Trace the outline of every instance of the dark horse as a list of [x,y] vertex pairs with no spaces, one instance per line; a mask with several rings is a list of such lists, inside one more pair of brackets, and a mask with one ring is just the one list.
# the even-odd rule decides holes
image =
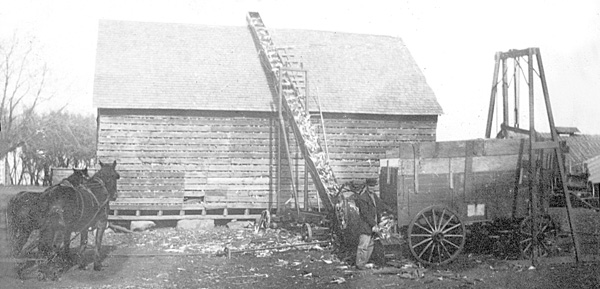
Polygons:
[[45,219],[47,224],[42,229],[40,238],[50,244],[59,232],[67,245],[62,247],[68,254],[71,232],[80,232],[79,268],[84,269],[86,264],[82,256],[87,244],[87,232],[89,228],[97,229],[94,252],[94,270],[101,270],[100,251],[104,231],[107,226],[109,207],[109,202],[117,199],[117,181],[120,177],[115,168],[117,164],[115,160],[111,165],[100,162],[101,169],[88,180],[78,187],[59,187],[45,195],[48,208]]
[[64,179],[60,183],[50,187],[42,193],[38,192],[23,191],[18,193],[9,200],[7,207],[7,216],[9,237],[12,255],[16,257],[21,253],[29,253],[27,252],[22,252],[24,246],[27,242],[31,233],[35,230],[41,229],[45,222],[48,206],[43,197],[45,193],[60,186],[73,186],[77,187],[85,181],[89,179],[88,171],[86,167],[85,169],[73,169],[73,174]]

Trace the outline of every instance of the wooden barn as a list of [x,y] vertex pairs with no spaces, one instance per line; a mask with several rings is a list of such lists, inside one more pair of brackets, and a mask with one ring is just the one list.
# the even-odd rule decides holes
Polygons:
[[[111,207],[113,220],[209,218],[216,219],[252,218],[265,209],[279,209],[294,206],[291,191],[297,189],[300,207],[318,208],[319,204],[312,182],[304,173],[304,161],[293,134],[280,135],[277,107],[278,96],[262,65],[249,27],[205,26],[201,25],[112,21],[100,21],[94,84],[94,105],[98,110],[98,159],[108,161],[117,160],[121,179],[119,183],[119,198]],[[386,151],[397,148],[399,142],[435,141],[437,120],[442,110],[415,61],[401,39],[395,37],[305,30],[288,30],[270,29],[273,40],[277,45],[292,50],[307,72],[310,118],[324,133],[332,166],[339,183],[378,177],[379,159],[385,158]],[[280,148],[284,138],[289,141],[290,153]],[[276,179],[282,180],[283,185],[277,190]]]

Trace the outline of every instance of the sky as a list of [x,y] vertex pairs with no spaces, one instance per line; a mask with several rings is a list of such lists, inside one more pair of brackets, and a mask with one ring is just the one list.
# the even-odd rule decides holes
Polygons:
[[[434,92],[444,111],[438,122],[437,139],[441,141],[484,138],[494,67],[494,54],[499,51],[540,47],[555,123],[559,126],[573,126],[587,134],[600,134],[600,1],[406,1],[328,1],[324,0],[284,1],[254,1],[150,0],[136,1],[120,0],[86,1],[0,0],[0,37],[5,38],[15,34],[34,41],[39,58],[46,62],[50,70],[48,92],[54,95],[53,100],[42,104],[42,109],[54,109],[64,106],[70,111],[82,113],[95,113],[92,103],[96,42],[99,19],[237,26],[246,26],[245,14],[249,11],[259,12],[267,27],[348,32],[353,33],[387,35],[401,38],[407,46]],[[547,119],[541,102],[542,91],[536,78],[536,126],[542,132]],[[525,119],[527,107],[522,106],[522,114]],[[526,82],[521,80],[521,91]],[[524,89],[522,100],[527,95]]]

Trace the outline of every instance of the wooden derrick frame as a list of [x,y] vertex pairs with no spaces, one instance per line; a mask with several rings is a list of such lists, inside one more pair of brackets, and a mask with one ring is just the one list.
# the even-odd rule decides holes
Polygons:
[[[495,64],[485,136],[487,138],[491,137],[492,124],[494,117],[500,63],[502,67],[502,88],[503,118],[501,135],[506,137],[509,130],[519,130],[519,89],[515,86],[515,127],[509,125],[510,118],[507,73],[507,59],[514,59],[527,58],[527,74],[529,117],[529,128],[528,132],[529,148],[529,182],[530,214],[533,223],[532,230],[532,236],[537,236],[537,229],[538,217],[544,208],[539,208],[538,195],[540,190],[539,185],[539,177],[537,173],[537,156],[544,149],[553,149],[561,180],[566,204],[568,222],[575,251],[575,261],[578,262],[580,258],[580,250],[578,238],[573,229],[573,223],[571,215],[572,209],[569,193],[567,189],[567,181],[564,163],[564,157],[560,148],[559,141],[551,106],[545,74],[539,48],[529,48],[520,50],[510,50],[506,52],[497,52],[495,56]],[[534,74],[534,56],[538,66],[538,75],[541,83],[551,137],[551,141],[538,141],[535,127]],[[537,264],[537,250],[533,250],[532,259],[533,264]],[[538,246],[537,239],[533,238],[534,249]]]

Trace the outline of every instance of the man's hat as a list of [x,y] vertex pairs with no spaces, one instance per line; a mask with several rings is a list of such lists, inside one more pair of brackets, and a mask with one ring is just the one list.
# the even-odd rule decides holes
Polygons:
[[369,186],[376,186],[378,182],[379,181],[375,178],[367,178],[366,181],[366,185]]

